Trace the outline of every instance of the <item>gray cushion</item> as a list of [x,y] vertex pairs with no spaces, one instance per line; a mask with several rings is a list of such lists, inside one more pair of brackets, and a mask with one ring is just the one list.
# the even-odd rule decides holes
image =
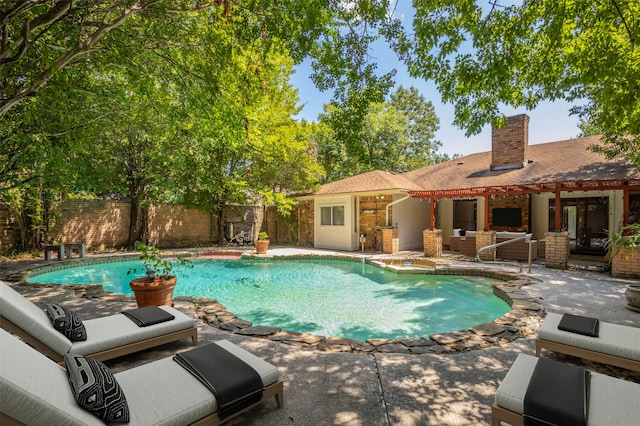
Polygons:
[[[588,419],[587,426],[610,425],[629,425],[636,424],[640,415],[640,384],[630,382],[597,373],[591,373]],[[496,392],[495,401],[496,405],[519,414],[523,414],[524,398],[529,381],[535,367],[538,358],[524,354],[520,354],[515,361]]]
[[161,306],[160,308],[175,316],[174,320],[145,327],[139,327],[124,314],[117,314],[83,321],[88,337],[86,341],[72,342],[72,346],[69,352],[86,355],[112,349],[121,346],[160,336],[165,334],[190,328],[194,326],[194,320],[189,316],[169,306]]
[[[3,358],[0,364],[0,394],[2,398],[2,411],[25,424],[36,425],[64,424],[69,425],[89,425],[104,424],[100,419],[78,406],[71,391],[65,370],[54,362],[3,330],[0,330],[0,343]],[[216,402],[211,392],[194,377],[169,357],[124,371],[113,375],[127,398],[131,425],[182,425],[192,423],[216,411]],[[278,380],[278,371],[276,367],[226,340],[218,343],[246,361],[259,373],[266,386]],[[28,370],[30,374],[23,374]]]
[[[169,357],[115,374],[116,379],[126,394],[130,409],[131,424],[183,425],[191,423],[204,416],[216,412],[217,404],[214,396],[201,382]],[[265,386],[275,383],[279,378],[279,372],[277,368],[264,360],[226,340],[215,342],[253,367],[259,374]],[[166,383],[171,383],[171,387],[167,387]],[[148,398],[149,394],[153,394],[153,398]]]
[[59,354],[73,353],[87,355],[152,338],[176,331],[185,330],[194,326],[194,319],[173,308],[166,306],[160,307],[176,317],[172,321],[141,328],[123,314],[119,314],[83,321],[87,335],[87,341],[72,342],[53,328],[45,312],[6,284],[0,281],[0,308],[3,316],[27,332]]
[[74,394],[76,401],[80,406],[104,420],[110,422],[129,423],[129,410],[125,395],[114,376],[104,364],[89,357],[73,354],[66,354],[64,359],[70,386]]
[[0,389],[2,412],[24,424],[33,425],[101,425],[105,424],[100,419],[78,406],[71,390],[65,370],[59,365],[0,328],[0,345],[2,356],[0,364]]
[[3,316],[16,325],[59,354],[62,355],[68,352],[72,344],[70,340],[53,328],[45,312],[5,283],[0,281],[0,310]]
[[87,339],[86,330],[79,317],[63,306],[55,304],[50,304],[46,306],[46,312],[49,319],[54,328],[60,332],[72,341],[83,341]]
[[558,325],[562,318],[561,314],[553,313],[549,312],[538,332],[538,337],[542,339],[560,343],[585,349],[629,359],[640,361],[640,328],[619,325],[600,321],[599,324],[599,337],[591,337],[565,331],[559,330]]

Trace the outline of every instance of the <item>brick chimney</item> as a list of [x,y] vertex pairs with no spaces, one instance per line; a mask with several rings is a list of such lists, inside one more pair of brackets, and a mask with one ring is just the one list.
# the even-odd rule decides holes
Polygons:
[[503,170],[523,168],[527,162],[528,140],[528,128],[530,117],[525,114],[521,114],[507,118],[507,126],[499,129],[492,126],[492,157],[490,166],[491,170]]

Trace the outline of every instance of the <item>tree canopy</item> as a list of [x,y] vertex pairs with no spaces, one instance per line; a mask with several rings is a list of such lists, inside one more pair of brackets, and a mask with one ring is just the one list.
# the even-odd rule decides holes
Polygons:
[[326,172],[325,181],[333,181],[373,170],[385,170],[395,172],[404,172],[448,160],[448,156],[437,153],[442,143],[434,138],[439,125],[439,120],[435,113],[432,102],[427,101],[413,86],[408,89],[401,86],[391,94],[386,102],[371,103],[365,112],[362,124],[357,130],[351,127],[349,137],[335,129],[343,129],[341,123],[346,113],[338,105],[327,105],[312,133],[318,147],[319,160]]
[[483,125],[490,122],[500,125],[505,123],[500,111],[502,104],[520,108],[534,109],[541,101],[562,99],[575,103],[574,113],[590,116],[593,123],[604,131],[609,147],[608,156],[625,155],[639,151],[640,130],[640,1],[596,1],[584,0],[559,2],[554,0],[525,1],[503,6],[500,2],[451,0],[446,2],[414,1],[415,13],[412,35],[401,36],[393,45],[405,60],[413,76],[435,81],[444,101],[455,104],[455,123],[467,129],[468,134],[478,133]]

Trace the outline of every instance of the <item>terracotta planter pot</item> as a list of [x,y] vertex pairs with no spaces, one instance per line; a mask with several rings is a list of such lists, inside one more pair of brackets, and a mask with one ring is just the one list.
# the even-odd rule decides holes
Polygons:
[[267,251],[269,246],[270,241],[268,240],[256,240],[253,245],[255,245],[257,254],[266,254]]
[[636,312],[640,312],[640,285],[635,285],[631,284],[626,286],[625,296],[627,300],[627,308],[631,310]]
[[159,277],[151,278],[146,277],[135,279],[130,282],[130,286],[135,295],[138,307],[142,307],[155,305],[157,306],[166,305],[171,306],[172,304],[173,292],[178,278],[174,276],[170,276],[165,280]]

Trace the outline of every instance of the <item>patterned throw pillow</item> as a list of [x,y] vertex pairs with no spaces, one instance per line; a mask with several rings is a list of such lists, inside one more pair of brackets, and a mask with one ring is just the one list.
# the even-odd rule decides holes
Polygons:
[[85,409],[108,422],[129,423],[129,410],[125,395],[111,372],[104,364],[89,357],[73,354],[64,354],[65,366],[69,380],[76,402]]
[[54,328],[66,336],[70,341],[85,341],[87,338],[86,330],[82,322],[79,317],[71,312],[66,307],[54,304],[52,305],[47,305],[46,310],[48,316]]

